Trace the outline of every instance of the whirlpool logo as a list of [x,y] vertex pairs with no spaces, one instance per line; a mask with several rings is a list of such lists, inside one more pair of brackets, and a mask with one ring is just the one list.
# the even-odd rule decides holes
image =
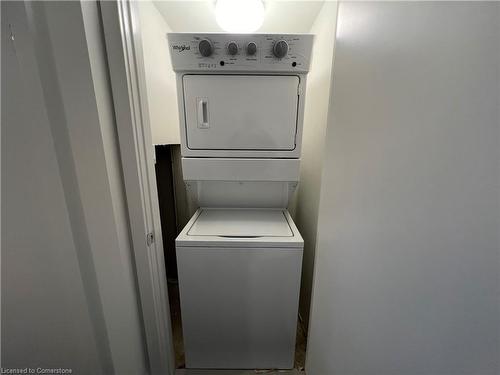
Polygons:
[[172,44],[172,49],[180,53],[184,51],[189,51],[191,49],[189,45],[183,44],[182,45],[178,44],[174,44],[173,46]]

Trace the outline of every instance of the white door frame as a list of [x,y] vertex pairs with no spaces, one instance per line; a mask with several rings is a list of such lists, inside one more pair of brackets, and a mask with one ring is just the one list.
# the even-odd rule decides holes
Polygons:
[[174,375],[175,366],[166,277],[154,164],[154,152],[149,121],[148,108],[143,59],[135,57],[142,56],[142,47],[137,3],[133,1],[120,0],[116,1],[100,1],[100,5],[104,34],[120,149],[130,226],[145,335],[147,355],[151,374]]

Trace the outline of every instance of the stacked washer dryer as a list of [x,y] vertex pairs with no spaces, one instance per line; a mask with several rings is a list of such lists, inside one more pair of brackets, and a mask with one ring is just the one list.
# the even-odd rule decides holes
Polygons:
[[173,68],[177,75],[183,177],[190,192],[200,207],[176,240],[176,248],[186,363],[186,368],[274,368],[293,368],[299,295],[303,241],[286,208],[298,182],[306,80],[310,60],[313,35],[221,34],[172,33],[168,35]]

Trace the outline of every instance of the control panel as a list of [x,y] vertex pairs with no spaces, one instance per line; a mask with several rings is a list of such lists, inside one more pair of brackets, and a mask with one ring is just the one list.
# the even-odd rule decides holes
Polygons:
[[174,71],[222,71],[289,72],[306,73],[309,69],[313,39],[313,34],[233,34],[217,33],[207,34],[185,33],[168,33],[168,40],[171,58]]

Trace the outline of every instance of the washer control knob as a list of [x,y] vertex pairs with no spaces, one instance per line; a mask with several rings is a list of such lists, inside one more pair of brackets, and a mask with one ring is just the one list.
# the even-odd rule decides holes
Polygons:
[[249,42],[247,45],[246,49],[247,55],[252,56],[256,54],[257,50],[257,46],[255,42]]
[[198,46],[200,54],[205,57],[208,57],[212,55],[213,51],[213,45],[211,41],[207,39],[204,39],[200,41]]
[[278,58],[282,58],[286,56],[288,54],[288,50],[289,48],[288,43],[284,40],[280,40],[276,42],[275,43],[273,47],[273,52],[274,56]]
[[227,50],[230,55],[236,55],[238,52],[238,46],[236,42],[232,41],[227,45]]

